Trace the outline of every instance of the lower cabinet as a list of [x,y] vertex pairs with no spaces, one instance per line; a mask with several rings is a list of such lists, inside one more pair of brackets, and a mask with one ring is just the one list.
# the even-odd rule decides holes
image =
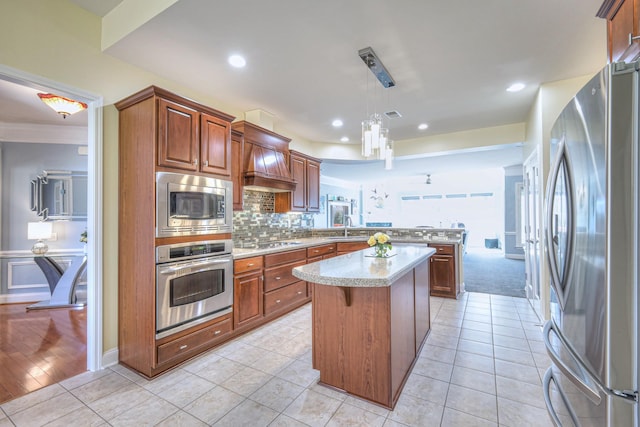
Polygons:
[[265,314],[267,317],[297,303],[307,300],[307,283],[304,281],[298,281],[294,283],[265,294],[264,298]]
[[430,295],[435,296],[453,298],[457,298],[460,292],[460,281],[456,273],[457,257],[454,244],[428,244],[437,251],[430,259]]
[[215,345],[224,339],[233,329],[233,324],[230,314],[217,319],[210,325],[198,330],[177,338],[169,337],[163,340],[157,340],[157,362],[158,366],[168,363],[177,363]]
[[337,242],[337,255],[341,255],[352,252],[360,250],[370,248],[367,242],[358,241],[356,242]]
[[264,315],[263,300],[262,296],[264,284],[263,273],[263,256],[258,256],[234,261],[234,295],[233,318],[234,328],[239,328],[258,321],[262,320]]

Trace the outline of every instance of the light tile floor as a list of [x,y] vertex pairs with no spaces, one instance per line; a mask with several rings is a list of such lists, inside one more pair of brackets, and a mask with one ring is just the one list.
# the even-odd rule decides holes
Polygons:
[[543,401],[541,379],[550,363],[541,340],[541,327],[526,299],[467,292],[458,300],[431,298],[432,330],[393,412],[317,384],[319,373],[311,368],[311,306],[307,305],[276,321],[205,354],[150,382],[122,366],[116,366],[95,372],[88,372],[0,405],[0,426],[152,426],[387,426],[551,426]]

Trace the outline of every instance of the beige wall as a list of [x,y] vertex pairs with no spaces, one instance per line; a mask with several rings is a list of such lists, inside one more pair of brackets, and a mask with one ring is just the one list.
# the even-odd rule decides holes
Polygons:
[[[101,52],[101,19],[64,0],[4,0],[0,16],[0,63],[10,67],[43,77],[103,97],[104,101],[103,119],[104,215],[103,245],[104,265],[103,322],[104,326],[103,347],[106,352],[117,347],[117,265],[118,137],[118,115],[113,103],[149,85],[154,84],[242,118],[242,112],[211,97],[120,61]],[[502,127],[478,130],[397,143],[397,155],[406,155],[446,148],[448,150],[498,143],[522,142],[525,138],[525,125],[521,123]],[[359,147],[345,148],[319,145],[294,135],[291,147],[321,157],[335,157],[351,158],[359,152]],[[552,85],[540,92],[554,107],[556,91],[565,97],[565,88]],[[547,103],[542,102],[542,132],[547,128]],[[527,130],[526,135],[534,145],[540,137]],[[276,126],[275,130],[287,135],[286,128]]]

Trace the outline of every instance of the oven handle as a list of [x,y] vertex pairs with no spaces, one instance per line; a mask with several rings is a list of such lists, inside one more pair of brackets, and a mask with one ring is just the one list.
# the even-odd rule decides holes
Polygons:
[[[182,264],[170,267],[165,267],[159,270],[159,274],[169,274],[173,273],[187,269],[218,264],[226,263],[230,263],[230,259],[220,259],[216,260],[211,260],[196,262],[180,263]],[[200,268],[197,270],[191,270],[191,273],[195,273],[210,270],[210,268]]]

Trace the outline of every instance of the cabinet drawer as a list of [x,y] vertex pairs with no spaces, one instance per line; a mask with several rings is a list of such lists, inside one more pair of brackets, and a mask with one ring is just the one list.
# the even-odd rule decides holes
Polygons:
[[328,244],[324,245],[307,248],[307,255],[306,253],[307,258],[311,258],[328,254],[333,253],[336,251],[336,244]]
[[292,271],[293,268],[298,266],[305,265],[306,261],[298,261],[298,262],[270,269],[265,270],[264,279],[264,291],[267,292],[277,289],[295,282],[299,280],[297,277],[293,276]]
[[454,254],[454,245],[446,244],[429,244],[429,247],[431,247],[435,249],[437,254],[455,255]]
[[256,257],[247,258],[243,259],[239,259],[234,261],[234,273],[237,274],[262,269],[263,265],[263,256],[258,256]]
[[369,246],[367,242],[338,242],[337,245],[337,252],[340,253],[347,253],[364,249],[369,248]]
[[203,346],[208,345],[221,338],[232,330],[232,318],[227,318],[222,321],[167,343],[157,346],[157,355],[158,365],[162,364],[184,354],[189,353]]
[[299,250],[294,250],[265,255],[265,267],[271,267],[283,264],[290,263],[306,259],[306,254],[305,249],[297,249]]
[[268,315],[286,307],[296,302],[304,300],[307,298],[307,283],[304,281],[300,281],[287,286],[265,294],[264,307],[265,315]]

